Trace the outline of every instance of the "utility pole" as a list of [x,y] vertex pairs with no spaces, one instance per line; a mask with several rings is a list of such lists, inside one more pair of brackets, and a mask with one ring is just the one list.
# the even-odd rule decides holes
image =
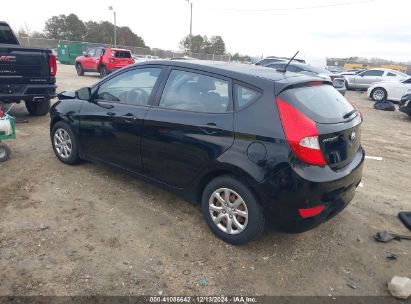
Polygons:
[[31,25],[29,25],[29,24],[25,22],[24,25],[27,36],[27,43],[29,47],[30,45],[30,39],[31,29]]
[[118,46],[117,45],[116,32],[116,12],[113,7],[114,6],[109,6],[109,10],[112,10],[114,15],[114,47]]
[[193,9],[193,4],[192,0],[190,1],[191,0],[186,0],[190,5],[190,30],[189,34],[190,44],[190,52],[192,52],[192,25]]

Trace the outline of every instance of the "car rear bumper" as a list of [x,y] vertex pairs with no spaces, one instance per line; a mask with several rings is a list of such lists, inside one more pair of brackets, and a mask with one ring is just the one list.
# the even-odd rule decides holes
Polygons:
[[106,66],[108,71],[110,72],[114,72],[115,71],[123,68],[131,64],[107,64]]
[[[338,171],[334,171],[327,167],[323,168],[312,166],[299,167],[298,169],[290,167],[285,169],[280,173],[265,181],[261,184],[263,193],[268,193],[263,198],[268,223],[277,230],[285,232],[294,233],[303,232],[311,229],[332,218],[340,212],[350,203],[354,196],[357,187],[361,181],[364,158],[364,152],[361,147],[351,163]],[[318,214],[312,217],[304,218],[299,214],[299,209],[313,208],[321,205],[325,208]]]
[[20,84],[0,84],[0,100],[5,103],[13,102],[17,102],[23,100],[33,100],[33,98],[40,97],[47,99],[55,98],[57,96],[56,91],[57,86],[53,84],[41,85],[36,85],[26,84],[28,85]]

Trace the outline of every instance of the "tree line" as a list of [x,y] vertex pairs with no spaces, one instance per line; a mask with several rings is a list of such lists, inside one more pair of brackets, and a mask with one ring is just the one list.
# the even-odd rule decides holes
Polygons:
[[[46,22],[43,32],[33,31],[31,33],[28,27],[22,28],[18,31],[18,35],[22,37],[30,36],[32,38],[46,38],[59,40],[80,41],[107,44],[113,44],[114,37],[113,33],[114,29],[114,24],[107,21],[94,22],[96,21],[83,21],[74,13],[67,15],[62,14],[49,18]],[[191,53],[205,54],[226,55],[226,46],[222,37],[217,35],[209,38],[205,35],[187,35],[179,42],[179,48],[184,51],[188,56]],[[142,37],[133,32],[128,26],[116,26],[117,44],[119,45],[149,48]],[[237,61],[243,61],[248,59],[248,56],[242,56],[237,53],[233,55],[233,59]],[[158,48],[157,51],[163,51]]]
[[[114,44],[113,37],[114,26],[111,22],[105,21],[96,22],[92,21],[84,22],[78,18],[78,16],[74,14],[67,15],[62,14],[57,16],[53,16],[46,21],[44,32],[46,38],[61,40],[79,41],[83,41],[108,44]],[[139,47],[147,47],[142,37],[139,36],[126,26],[116,26],[117,44]]]
[[213,36],[209,39],[207,36],[195,35],[188,35],[181,40],[179,45],[180,49],[184,50],[188,52],[203,54],[209,54],[222,55],[226,54],[226,49],[224,39],[220,36]]

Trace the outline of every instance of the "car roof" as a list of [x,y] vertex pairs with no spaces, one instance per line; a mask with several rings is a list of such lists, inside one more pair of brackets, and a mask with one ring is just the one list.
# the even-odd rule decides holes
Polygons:
[[[143,64],[148,64],[163,65],[180,67],[185,68],[197,69],[206,72],[217,74],[228,77],[233,78],[242,78],[242,76],[249,76],[263,78],[267,80],[276,81],[285,78],[285,74],[272,69],[259,66],[237,63],[215,61],[199,60],[189,60],[165,60],[147,61]],[[287,77],[291,77],[297,75],[293,73],[294,75],[287,75]]]
[[322,81],[329,84],[331,83],[317,77],[286,71],[288,72],[280,72],[270,68],[259,66],[237,63],[200,60],[157,60],[153,61],[149,60],[144,62],[134,64],[133,66],[152,65],[150,66],[156,65],[176,67],[187,68],[215,74],[238,80],[257,86],[261,85],[261,81],[265,81],[269,85],[273,85],[275,82],[275,91],[279,92],[290,86],[301,83],[316,81]]
[[385,68],[373,68],[371,69],[366,70],[369,71],[376,70],[385,71],[397,73],[401,73],[401,72],[396,70]]
[[124,51],[131,52],[131,51],[127,49],[115,48],[106,48],[109,49],[116,51]]

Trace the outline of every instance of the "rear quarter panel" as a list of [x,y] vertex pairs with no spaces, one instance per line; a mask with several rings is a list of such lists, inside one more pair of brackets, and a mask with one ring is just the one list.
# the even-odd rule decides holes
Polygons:
[[232,147],[218,159],[222,163],[239,168],[249,176],[256,182],[261,182],[269,176],[277,173],[283,165],[288,165],[288,156],[290,151],[287,143],[285,139],[278,111],[276,107],[273,82],[257,81],[251,84],[258,88],[263,92],[260,98],[244,108],[234,113],[234,134],[235,140]]

